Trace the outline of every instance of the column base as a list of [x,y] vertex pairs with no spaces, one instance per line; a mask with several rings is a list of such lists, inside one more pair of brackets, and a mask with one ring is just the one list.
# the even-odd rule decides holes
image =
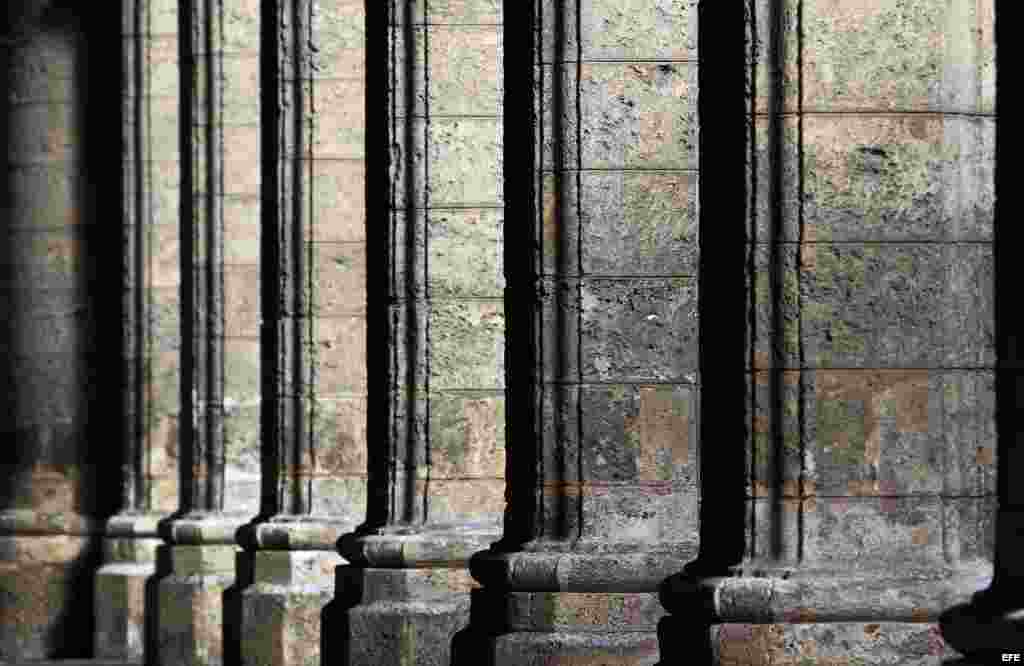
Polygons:
[[245,570],[244,563],[235,560],[244,556],[236,546],[219,544],[215,545],[178,545],[161,547],[169,550],[172,572],[159,582],[158,639],[157,658],[161,666],[222,666],[226,663],[234,663],[238,648],[236,637],[230,633],[237,624],[230,618],[233,613],[232,600],[235,592],[236,568]]
[[476,585],[465,568],[378,569],[349,566],[339,567],[337,599],[341,606],[338,611],[342,644],[337,647],[345,655],[339,663],[391,666],[450,666],[452,641],[455,635],[470,622],[470,590]]
[[0,662],[83,656],[90,653],[94,631],[90,618],[93,603],[91,591],[93,573],[99,562],[93,551],[94,537],[63,534],[1,534],[0,539],[0,629]]
[[108,522],[103,548],[105,564],[97,571],[95,585],[94,615],[95,621],[94,657],[108,659],[143,660],[147,644],[155,645],[156,637],[150,633],[156,624],[145,620],[157,612],[155,590],[157,570],[156,554],[162,543],[156,532],[158,516],[144,515],[117,515]]
[[459,638],[460,663],[483,663],[496,665],[527,664],[540,666],[565,665],[649,665],[659,663],[658,630],[666,614],[655,592],[514,592],[490,591],[474,590],[473,603],[473,626]]
[[253,565],[253,583],[242,591],[241,656],[245,666],[293,666],[322,663],[322,630],[324,609],[333,597],[335,569],[346,562],[334,551],[259,551],[251,554]]

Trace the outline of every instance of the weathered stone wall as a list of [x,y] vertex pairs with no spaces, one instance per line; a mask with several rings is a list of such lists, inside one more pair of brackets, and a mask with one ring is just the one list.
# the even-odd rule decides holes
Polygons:
[[[0,378],[15,388],[0,408],[0,448],[13,441],[0,482],[0,659],[89,655],[88,642],[65,639],[69,622],[94,635],[95,656],[196,664],[419,663],[670,664],[697,655],[714,664],[935,664],[954,654],[938,626],[939,614],[989,584],[995,543],[997,441],[994,285],[995,0],[745,0],[732,14],[696,0],[540,0],[525,8],[493,0],[243,0],[126,0],[105,33],[122,38],[122,186],[92,190],[82,162],[87,88],[106,70],[86,60],[79,16],[63,2],[9,2],[0,50],[6,177],[0,190]],[[114,237],[124,250],[113,338],[94,313],[108,290],[93,249]],[[93,232],[101,198],[121,204],[121,223]],[[105,558],[90,596],[77,583],[92,578],[101,534]],[[94,399],[119,393],[109,409]]]

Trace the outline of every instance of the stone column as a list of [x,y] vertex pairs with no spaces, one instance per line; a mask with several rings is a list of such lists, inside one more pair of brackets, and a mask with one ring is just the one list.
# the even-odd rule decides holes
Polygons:
[[[840,3],[817,0],[755,0],[745,4],[748,37],[747,274],[746,510],[743,553],[702,563],[669,581],[663,599],[682,628],[702,609],[716,625],[710,636],[716,664],[833,663],[838,659],[908,663],[952,655],[935,623],[943,609],[966,598],[991,577],[995,485],[993,255],[994,74],[992,1]],[[732,483],[723,468],[705,474],[705,487]],[[729,539],[728,527],[717,523],[703,531],[706,540]],[[741,251],[718,248],[723,259]]]
[[[178,4],[170,0],[124,0],[121,5],[123,124],[123,236],[124,242],[123,289],[123,482],[120,512],[107,522],[103,566],[97,573],[95,607],[95,656],[101,658],[142,659],[147,645],[154,648],[155,617],[147,617],[147,587],[156,573],[157,522],[177,509],[178,483],[178,429],[180,405],[180,262],[179,217],[180,179],[178,65]],[[148,613],[156,613],[154,599],[149,599]]]
[[[997,344],[996,406],[998,443],[996,456],[998,508],[995,515],[995,541],[994,574],[991,584],[974,595],[969,603],[950,608],[941,618],[943,638],[958,651],[968,656],[964,663],[969,665],[972,657],[988,657],[987,652],[1021,652],[1024,648],[1024,610],[1021,603],[1024,579],[1021,554],[1024,549],[1024,491],[1017,481],[1024,466],[1021,432],[1024,403],[1024,377],[1022,361],[1024,334],[1015,315],[1021,263],[1016,259],[1014,248],[1020,247],[1021,233],[1013,218],[1014,183],[1006,146],[1011,146],[1019,131],[1014,123],[999,123],[995,158],[996,164],[994,224],[996,299],[995,303]],[[1012,21],[1001,15],[994,29],[996,47],[1002,50],[1000,64],[1009,60]],[[1009,87],[1005,85],[996,90],[995,109],[1005,108]]]
[[502,258],[501,104],[502,2],[383,3],[368,13],[367,57],[378,74],[368,73],[368,99],[385,101],[386,117],[368,119],[368,190],[388,215],[370,229],[377,256],[388,259],[371,277],[370,325],[378,327],[380,339],[368,360],[371,376],[382,378],[379,396],[387,402],[369,415],[371,490],[367,524],[342,539],[340,551],[353,565],[339,569],[337,598],[344,610],[345,658],[354,664],[450,664],[452,636],[468,623],[470,578],[466,566],[469,556],[499,538],[504,484],[504,324]]
[[350,0],[280,0],[271,4],[264,31],[266,72],[264,102],[268,149],[264,166],[264,186],[268,195],[264,212],[265,251],[262,263],[266,284],[263,340],[273,365],[267,369],[267,412],[263,424],[263,442],[270,465],[264,469],[273,493],[264,509],[268,518],[247,529],[241,543],[254,551],[254,583],[243,592],[242,663],[283,665],[328,662],[323,646],[331,637],[321,635],[322,615],[334,592],[335,567],[344,562],[336,551],[336,541],[364,518],[366,505],[366,445],[365,292],[366,266],[364,192],[364,99],[363,2]]
[[247,562],[242,558],[236,580],[236,531],[259,510],[259,410],[260,384],[259,303],[260,141],[258,88],[259,2],[227,5],[218,0],[191,0],[181,5],[181,88],[191,130],[183,155],[183,275],[182,308],[184,313],[183,413],[191,413],[192,424],[181,429],[181,463],[188,472],[183,479],[182,511],[162,527],[172,572],[160,581],[158,621],[160,664],[219,664],[238,660],[240,611],[238,589],[247,582]]
[[[83,130],[88,89],[84,22],[71,10],[49,1],[6,2],[0,12],[0,147],[0,356],[1,362],[0,435],[3,463],[0,473],[0,661],[89,656],[92,640],[91,612],[96,536],[102,533],[102,481],[118,471],[90,438],[90,419],[97,424],[105,406],[94,404],[90,391],[99,389],[92,368],[96,338],[96,303],[88,291],[96,274],[88,256],[98,227],[93,220],[98,197],[89,178]],[[115,392],[114,381],[101,389]]]
[[531,140],[510,141],[505,152],[509,184],[518,186],[507,207],[517,231],[506,233],[510,355],[517,363],[509,368],[510,414],[509,485],[504,539],[489,552],[474,556],[471,569],[484,588],[474,599],[474,611],[493,607],[491,627],[473,620],[482,632],[493,631],[488,657],[498,664],[652,664],[658,660],[657,624],[663,613],[656,592],[659,582],[696,555],[697,497],[697,420],[700,390],[697,341],[698,243],[697,2],[651,2],[622,11],[615,2],[542,1],[507,18],[507,62],[534,63],[507,80],[509,117],[505,134],[531,127]]

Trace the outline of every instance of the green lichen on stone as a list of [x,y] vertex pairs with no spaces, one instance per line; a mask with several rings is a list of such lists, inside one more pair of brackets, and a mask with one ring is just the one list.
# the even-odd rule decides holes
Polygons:
[[447,400],[431,400],[431,428],[432,432],[431,445],[438,448],[444,459],[457,468],[463,466],[465,459],[465,429],[466,421],[462,408],[462,402],[456,398]]
[[829,334],[831,338],[832,350],[837,353],[847,356],[862,355],[865,351],[865,341],[860,337],[852,333],[846,323],[836,318],[829,327]]
[[867,259],[873,257],[875,253],[873,248],[855,248],[847,249],[832,245],[829,249],[818,252],[815,275],[818,289],[824,291],[832,290],[839,284],[849,285],[852,290],[858,291],[865,289],[866,269]]
[[915,463],[912,467],[912,477],[916,483],[920,484],[926,482],[933,477],[933,473],[931,469],[928,465],[921,463]]
[[756,469],[766,469],[770,460],[770,451],[771,441],[769,433],[754,433],[754,448],[754,464]]
[[805,47],[811,62],[829,64],[829,68],[814,73],[828,84],[826,90],[840,103],[853,104],[874,93],[899,108],[915,108],[927,103],[932,96],[931,83],[942,80],[943,50],[936,47],[935,38],[945,27],[946,3],[924,2],[890,2],[880,3],[875,11],[853,14],[853,8],[861,6],[853,2],[846,11],[836,11],[833,4],[812,4],[802,27],[809,40]]
[[834,462],[843,466],[857,465],[864,461],[866,439],[864,417],[854,409],[855,403],[849,401],[832,399],[834,400],[819,400],[817,404],[817,423],[818,445],[823,448],[829,448]]

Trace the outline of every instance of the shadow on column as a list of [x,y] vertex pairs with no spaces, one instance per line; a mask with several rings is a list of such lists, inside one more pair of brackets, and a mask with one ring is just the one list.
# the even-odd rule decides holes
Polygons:
[[[745,276],[751,269],[747,245],[755,241],[744,224],[755,193],[748,187],[747,166],[752,166],[751,127],[746,115],[754,77],[747,81],[751,89],[745,89],[745,3],[701,3],[699,18],[700,217],[699,226],[700,249],[699,360],[701,383],[700,448],[700,548],[698,558],[684,568],[683,575],[689,579],[728,574],[730,566],[740,563],[744,555],[744,528],[746,523],[745,448],[749,403],[746,384],[747,360],[751,356],[747,335],[753,333],[754,313],[749,309]],[[684,663],[705,666],[713,662],[709,632],[715,618],[694,598],[694,606],[687,614],[676,613],[662,618],[658,629],[661,665]],[[671,593],[667,580],[660,590],[663,606]]]
[[[0,399],[0,511],[20,509],[38,512],[31,526],[5,520],[2,534],[25,542],[64,534],[86,537],[73,561],[57,561],[26,587],[6,577],[0,597],[0,617],[25,635],[32,654],[16,654],[5,631],[0,657],[82,658],[92,656],[94,573],[101,563],[101,527],[120,502],[121,448],[117,439],[121,386],[120,372],[99,372],[102,367],[119,366],[122,353],[120,286],[120,131],[119,78],[108,73],[119,70],[118,50],[100,51],[92,46],[119,40],[117,13],[97,6],[82,12],[79,2],[9,2],[0,16],[0,81],[2,112],[0,127],[4,178],[0,182],[0,362],[0,384],[9,388]],[[43,50],[55,58],[68,58],[71,99],[48,99],[62,90],[53,67],[36,60]],[[56,191],[60,169],[68,169],[66,206]],[[38,472],[60,474],[53,489],[40,486]],[[41,116],[47,140],[29,144]],[[66,127],[56,127],[63,103],[71,103]],[[72,518],[62,526],[45,525],[54,514]],[[54,242],[37,243],[42,233],[54,233]],[[81,527],[71,525],[76,514],[87,519]],[[60,231],[71,239],[61,248]]]
[[[1011,21],[1009,1],[995,0],[996,86],[995,200],[993,240],[995,281],[994,316],[996,355],[996,441],[998,507],[995,532],[994,577],[989,587],[976,593],[971,603],[952,607],[941,615],[939,621],[944,640],[966,657],[944,661],[942,666],[971,666],[982,663],[999,663],[1001,650],[1020,651],[1024,646],[1024,617],[1011,622],[1016,629],[1016,645],[987,645],[978,640],[986,626],[1009,609],[1022,608],[1020,566],[1016,561],[1024,554],[1020,550],[1024,540],[1019,530],[1020,519],[1011,519],[1010,512],[1022,510],[1011,503],[1011,484],[1020,479],[1011,479],[1011,473],[1021,474],[1021,453],[1020,433],[1024,432],[1024,384],[1024,327],[1019,312],[1019,290],[1024,276],[1018,254],[1023,237],[1016,214],[1018,209],[1011,198],[1011,188],[1020,187],[1010,163],[1011,148],[1021,135],[1015,122],[1002,122],[998,116],[1005,113],[1011,92],[1006,84],[1011,67],[1011,28],[1018,23]],[[982,632],[974,631],[980,622]]]

